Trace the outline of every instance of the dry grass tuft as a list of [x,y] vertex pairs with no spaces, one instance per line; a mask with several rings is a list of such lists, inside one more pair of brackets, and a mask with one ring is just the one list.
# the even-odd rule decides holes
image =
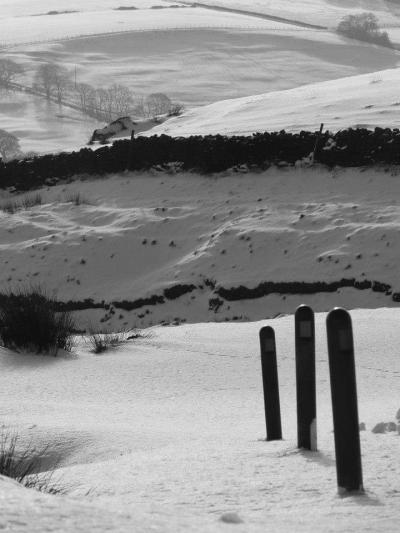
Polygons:
[[19,438],[17,434],[4,429],[0,435],[0,474],[13,479],[20,483],[27,488],[33,488],[41,492],[52,494],[64,494],[68,491],[59,482],[55,482],[53,478],[57,464],[47,471],[43,470],[44,463],[49,447],[38,449],[31,443],[27,444],[22,447],[18,446],[19,442]]
[[10,214],[13,214],[21,210],[26,210],[36,206],[42,204],[42,196],[38,193],[32,195],[28,195],[23,197],[19,199],[8,199],[0,202],[0,210]]

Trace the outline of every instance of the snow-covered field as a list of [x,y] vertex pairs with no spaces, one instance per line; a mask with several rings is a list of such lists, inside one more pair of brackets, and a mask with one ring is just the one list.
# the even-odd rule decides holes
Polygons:
[[22,43],[41,42],[70,39],[84,35],[99,34],[107,34],[134,31],[151,31],[175,29],[218,28],[228,28],[288,30],[288,25],[234,13],[222,13],[200,8],[187,8],[180,6],[169,9],[167,5],[157,9],[146,8],[131,10],[119,10],[115,8],[103,11],[99,10],[91,12],[85,16],[79,11],[55,15],[6,17],[0,20],[1,37],[3,44],[7,46]]
[[400,22],[399,16],[400,10],[396,3],[385,0],[303,0],[300,2],[295,2],[291,0],[283,0],[278,3],[274,0],[204,0],[201,4],[206,5],[246,11],[252,11],[263,14],[276,16],[310,24],[323,25],[331,28],[335,28],[340,20],[344,17],[350,14],[359,14],[372,11],[378,18],[381,23],[386,26],[399,26]]
[[240,98],[221,101],[188,111],[182,116],[171,120],[151,130],[151,134],[165,133],[172,136],[203,135],[207,134],[250,135],[257,131],[314,131],[319,129],[320,123],[324,123],[324,128],[333,132],[348,128],[373,128],[377,127],[400,128],[400,100],[398,90],[400,78],[400,69],[396,68],[367,74],[307,85],[289,90],[272,92]]
[[[64,495],[45,495],[0,476],[1,530],[14,533],[106,533],[165,533],[358,532],[398,531],[400,498],[399,431],[376,434],[371,431],[378,422],[393,422],[400,407],[399,304],[391,296],[400,292],[399,255],[400,243],[399,168],[330,170],[300,166],[253,173],[233,173],[209,176],[171,172],[129,173],[97,179],[78,179],[39,190],[41,204],[8,212],[11,202],[21,202],[21,196],[0,189],[0,291],[26,284],[41,284],[64,300],[114,303],[110,307],[76,312],[80,329],[101,325],[106,330],[144,328],[146,335],[100,355],[92,354],[86,337],[77,337],[73,354],[56,358],[12,352],[0,346],[0,426],[18,432],[21,445],[48,446],[43,470],[58,462],[55,477],[68,493]],[[305,28],[304,23],[332,27],[346,14],[373,10],[393,37],[399,34],[398,8],[383,0],[301,0],[261,0],[206,0],[204,4],[286,18],[288,24],[256,16],[161,0],[1,0],[0,5],[0,41],[5,55],[25,64],[28,79],[39,62],[51,59],[76,71],[78,79],[100,87],[122,82],[139,94],[163,92],[188,106],[186,114],[151,131],[179,135],[215,133],[250,134],[255,131],[317,129],[322,121],[332,131],[347,127],[400,127],[399,52],[343,39],[330,31]],[[338,304],[351,310],[354,327],[360,422],[367,424],[361,438],[366,494],[341,497],[337,494],[324,313]],[[50,151],[80,149],[97,124],[75,112],[26,95],[0,95],[0,127],[18,135],[23,150]],[[297,451],[293,311],[303,302],[316,310],[318,433],[318,452]],[[276,330],[284,441],[266,443],[258,336],[259,328],[268,324]],[[290,282],[340,282],[344,280],[371,281],[378,290],[343,287],[334,292],[295,294]],[[217,293],[219,288],[256,287],[263,282],[283,282],[278,292],[252,299],[230,301]],[[165,290],[185,286],[189,291],[173,300]]]
[[[0,348],[0,396],[3,425],[17,427],[23,441],[32,440],[37,445],[49,444],[49,462],[58,456],[63,463],[56,476],[71,492],[65,496],[43,496],[1,478],[2,514],[0,524],[6,532],[159,532],[229,532],[254,533],[268,530],[276,532],[363,532],[396,531],[398,526],[400,437],[397,433],[375,434],[370,431],[379,422],[394,421],[399,406],[399,309],[353,310],[360,419],[368,428],[361,433],[365,495],[342,497],[337,495],[324,314],[316,316],[317,361],[318,453],[296,450],[294,339],[293,317],[245,324],[205,324],[152,328],[150,338],[128,343],[111,352],[98,356],[91,354],[82,339],[77,346],[75,358],[50,359],[45,357],[13,354]],[[276,329],[284,441],[266,443],[259,355],[258,330],[267,323]]]
[[2,95],[0,102],[0,109],[1,125],[16,136],[20,141],[21,151],[38,153],[49,152],[59,152],[65,150],[79,150],[88,142],[94,129],[99,125],[98,121],[70,108],[49,102],[42,98],[21,93]]
[[[328,30],[317,30],[243,14],[190,6],[172,7],[170,2],[154,3],[148,0],[132,2],[106,1],[98,2],[54,2],[39,0],[35,2],[7,3],[0,5],[0,43],[6,46],[4,55],[22,64],[26,69],[25,84],[30,84],[38,64],[43,61],[55,61],[67,67],[78,82],[85,82],[97,87],[106,87],[114,83],[123,83],[139,96],[161,91],[175,101],[182,102],[188,109],[229,99],[292,89],[329,80],[333,80],[398,67],[400,52],[343,38]],[[20,137],[23,149],[41,152],[77,149],[85,145],[90,130],[94,129],[82,115],[52,106],[40,105],[33,96],[24,96],[24,104],[17,105],[21,98],[17,97],[12,107],[2,104],[1,127]],[[261,113],[250,114],[246,132],[271,129],[270,116],[281,116],[271,124],[286,128],[293,126],[293,116],[297,116],[295,127],[300,129],[320,122],[305,87],[300,90],[300,107],[296,101],[296,113],[287,114],[285,106],[277,108],[274,102]],[[349,11],[341,5],[314,0],[302,5],[303,16],[314,12],[317,19],[310,18],[310,23],[323,24],[318,18],[326,10],[332,22],[334,16],[329,9],[343,13]],[[340,98],[341,81],[335,89],[335,110],[321,110],[321,119],[332,119],[331,128],[347,126],[347,112],[341,121],[343,107]],[[232,6],[266,14],[271,7],[271,15],[276,15],[271,2],[262,7],[259,1],[232,2]],[[283,6],[281,15],[295,21],[298,14],[293,1]],[[356,109],[360,123],[369,123],[362,111]],[[384,114],[391,116],[390,104],[383,100]],[[130,6],[138,7],[130,11],[117,8]],[[60,120],[60,134],[53,129]],[[385,12],[382,1],[377,14]],[[284,92],[279,98],[285,102],[288,95]],[[23,116],[23,122],[14,120],[16,115]],[[57,15],[45,15],[50,11],[59,11]],[[362,2],[355,7],[366,7],[368,3]],[[26,112],[26,105],[37,112]],[[396,101],[396,89],[390,97]],[[222,126],[228,132],[225,119]]]
[[[284,282],[331,282],[349,279],[376,281],[390,285],[394,293],[400,291],[398,262],[400,215],[398,201],[400,183],[397,172],[346,170],[330,171],[322,168],[277,170],[273,168],[263,173],[203,177],[191,174],[128,174],[96,180],[77,181],[40,191],[43,204],[11,214],[0,211],[0,232],[1,252],[0,286],[5,287],[22,282],[43,283],[51,289],[57,289],[61,300],[130,301],[161,294],[166,287],[193,283],[195,290],[175,300],[166,300],[164,304],[143,305],[131,312],[118,309],[113,316],[101,309],[81,314],[82,327],[106,317],[108,327],[146,326],[178,318],[193,322],[239,318],[252,320],[292,312],[302,301],[313,302],[317,310],[327,310],[335,304],[355,308],[399,305],[384,293],[344,288],[337,293],[323,293],[311,296],[279,294],[243,301],[226,301],[216,312],[209,302],[215,295],[208,279],[225,288],[243,285],[252,289],[263,281]],[[82,205],[73,205],[78,194]]]

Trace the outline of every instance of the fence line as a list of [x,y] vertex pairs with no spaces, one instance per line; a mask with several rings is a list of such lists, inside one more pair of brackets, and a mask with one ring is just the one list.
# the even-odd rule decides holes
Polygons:
[[191,26],[163,27],[153,27],[127,30],[96,33],[80,34],[74,36],[56,37],[45,39],[40,39],[29,41],[12,42],[8,43],[6,42],[0,43],[0,49],[9,49],[20,46],[27,46],[39,44],[44,44],[61,42],[65,42],[93,37],[98,37],[114,35],[121,35],[135,33],[177,31],[210,30],[252,30],[268,31],[285,33],[286,32],[307,32],[311,31],[316,32],[325,32],[330,30],[323,29],[301,28],[293,28],[288,29],[282,28],[263,28],[259,26],[234,26],[230,25],[218,26],[204,26],[195,25]]

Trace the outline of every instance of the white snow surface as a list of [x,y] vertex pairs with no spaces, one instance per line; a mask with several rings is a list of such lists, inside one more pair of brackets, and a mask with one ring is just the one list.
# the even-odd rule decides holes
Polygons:
[[[144,304],[129,312],[117,310],[113,316],[100,309],[78,317],[85,328],[88,321],[104,319],[109,327],[143,327],[178,318],[193,322],[231,319],[254,320],[290,312],[303,301],[312,302],[316,310],[325,311],[333,304],[351,308],[397,306],[390,293],[344,288],[336,292],[311,295],[272,294],[262,298],[226,302],[216,311],[209,308],[209,299],[216,297],[210,284],[227,288],[241,286],[252,288],[265,281],[282,282],[337,282],[343,279],[368,280],[388,284],[393,292],[400,292],[398,261],[400,215],[398,201],[400,184],[397,169],[339,170],[300,168],[291,169],[271,169],[257,174],[226,173],[207,177],[186,173],[130,173],[98,179],[84,179],[39,190],[43,204],[27,209],[18,209],[12,214],[0,210],[1,290],[16,286],[21,283],[44,284],[64,301],[91,298],[96,302],[131,301],[163,294],[164,289],[178,285],[193,284],[196,288],[190,293],[161,304]],[[9,200],[19,203],[26,195],[3,195],[0,205],[6,206]]]
[[[151,337],[130,342],[102,355],[91,354],[83,338],[77,341],[74,357],[51,358],[44,356],[12,353],[0,347],[0,395],[3,426],[17,430],[22,444],[30,441],[39,447],[49,444],[47,469],[57,457],[61,462],[55,476],[70,493],[56,496],[43,495],[0,478],[0,490],[2,506],[1,528],[14,532],[104,532],[224,532],[234,530],[244,533],[270,531],[363,532],[396,531],[398,526],[400,437],[396,432],[375,435],[370,431],[376,423],[394,421],[399,402],[400,368],[398,354],[400,313],[398,309],[352,310],[355,341],[360,420],[368,430],[361,432],[361,441],[365,495],[338,496],[337,491],[325,330],[325,314],[316,314],[318,434],[318,453],[296,450],[295,401],[294,316],[245,324],[204,324],[151,328]],[[273,326],[276,333],[283,433],[283,441],[266,442],[259,354],[258,330],[265,325]]]
[[[77,337],[74,353],[55,358],[0,350],[0,425],[19,434],[21,445],[48,446],[43,469],[57,465],[55,477],[67,490],[67,495],[45,495],[0,476],[1,530],[17,533],[136,532],[182,533],[329,532],[397,531],[400,499],[399,432],[371,433],[378,422],[393,422],[400,405],[399,390],[400,368],[398,353],[400,309],[389,293],[350,289],[312,295],[271,294],[254,300],[224,301],[219,309],[209,309],[214,287],[256,286],[262,281],[338,281],[343,278],[378,281],[400,292],[398,264],[400,214],[398,205],[399,185],[398,168],[333,170],[299,167],[294,169],[272,169],[258,174],[229,172],[208,178],[190,174],[130,173],[99,179],[83,179],[40,190],[42,204],[10,214],[0,209],[0,289],[9,289],[22,283],[43,283],[63,300],[128,301],[163,294],[164,289],[181,284],[194,284],[195,290],[177,299],[112,314],[101,309],[75,313],[82,328],[99,323],[106,329],[143,327],[148,335],[100,355],[92,354],[86,337]],[[217,13],[205,8],[167,8],[174,3],[145,0],[36,0],[0,1],[0,43],[7,45],[115,32],[117,56],[125,46],[124,32],[189,29],[196,38],[217,38],[209,29],[224,30],[232,41],[256,31],[269,37],[271,49],[282,47],[271,74],[279,88],[296,88],[221,102],[188,113],[152,131],[180,135],[215,133],[250,134],[255,131],[317,129],[321,121],[330,130],[351,126],[399,126],[398,69],[343,78],[348,75],[397,65],[397,53],[350,42],[326,31],[319,32],[234,13]],[[365,494],[341,497],[337,494],[324,313],[316,314],[318,431],[318,452],[297,451],[293,310],[303,302],[322,312],[341,304],[351,310],[355,340],[360,419],[368,430],[361,432]],[[347,13],[373,9],[392,36],[399,35],[397,9],[390,2],[309,0],[273,2],[268,0],[209,0],[205,3],[333,27]],[[23,105],[2,99],[2,119],[33,139],[39,152],[47,142],[54,149],[77,147],[84,143],[94,125],[65,110],[41,109],[43,104],[22,99]],[[259,355],[258,331],[265,324],[276,330],[284,441],[266,443]],[[341,76],[338,80],[304,86],[298,70],[285,80],[276,76],[291,55],[296,63],[298,46],[304,47],[300,70],[318,80]],[[206,63],[207,55],[190,45],[185,74],[199,84],[191,69]],[[86,62],[99,40],[70,42],[70,67],[76,64],[72,46],[87,45]],[[58,113],[65,126],[53,125],[51,143],[46,140],[46,121]],[[250,58],[238,44],[241,58],[221,63],[234,70]],[[106,48],[107,80],[113,68],[125,69]],[[0,190],[0,207],[22,197]],[[155,55],[166,33],[159,32],[149,47]],[[176,46],[166,67],[177,77],[172,64],[181,51]],[[45,16],[49,10],[76,10],[80,12]],[[314,43],[323,56],[320,62],[309,52]],[[192,324],[161,328],[160,321]],[[114,11],[115,7],[133,5],[139,10]],[[357,51],[352,59],[339,60],[352,49]],[[232,88],[241,81],[231,75]],[[15,54],[29,53],[22,45]],[[160,3],[168,9],[150,10]],[[259,72],[261,59],[252,68]]]
[[[128,1],[74,2],[39,0],[0,3],[0,45],[7,57],[23,64],[26,74],[20,81],[30,86],[39,61],[54,61],[64,65],[78,81],[101,87],[120,82],[130,88],[139,97],[161,91],[191,111],[167,130],[173,134],[220,132],[251,132],[274,128],[299,129],[319,127],[319,121],[326,122],[332,130],[357,124],[396,126],[397,80],[380,80],[380,70],[398,67],[400,55],[397,51],[345,38],[330,30],[318,30],[299,25],[299,21],[323,25],[322,15],[335,19],[332,10],[341,14],[360,9],[372,9],[372,2],[353,2],[351,9],[343,2],[307,1],[298,8],[295,2],[285,2],[280,8],[290,24],[262,17],[277,14],[272,2],[262,3],[258,1],[224,3],[239,12],[223,11],[180,3],[158,2],[147,0]],[[85,145],[93,129],[103,125],[73,110],[48,103],[43,99],[28,94],[2,95],[0,105],[2,127],[19,137],[23,151],[48,152],[79,149]],[[384,2],[374,3],[378,15],[386,14],[393,40],[399,32],[398,19]],[[368,85],[368,78],[348,78],[369,72],[371,82],[384,81],[373,90]],[[197,110],[198,106],[220,101],[216,107]],[[365,106],[358,106],[359,85]],[[337,80],[326,86],[314,85],[326,80]],[[249,100],[225,102],[242,96]],[[117,10],[134,5],[135,10]],[[240,9],[250,11],[255,14],[240,13]],[[58,11],[58,15],[48,15],[49,11]],[[271,93],[268,98],[254,96]],[[298,17],[301,10],[305,20]]]
[[286,90],[221,101],[205,106],[189,110],[183,115],[173,119],[151,130],[151,134],[165,133],[172,136],[183,136],[213,134],[240,135],[250,135],[255,132],[284,130],[293,132],[319,130],[320,123],[324,123],[325,128],[333,132],[351,127],[356,128],[371,128],[378,127],[400,128],[400,100],[398,96],[398,88],[400,77],[400,68],[395,68],[377,72],[306,85]]
[[67,11],[78,11],[82,13],[92,13],[100,10],[105,11],[115,10],[119,7],[135,7],[138,9],[147,9],[160,4],[167,7],[176,3],[172,1],[162,0],[158,1],[154,0],[62,0],[2,0],[0,6],[0,18],[14,17],[47,15],[50,12],[57,12],[61,14]]
[[193,8],[181,6],[169,8],[168,4],[162,5],[160,9],[152,9],[147,5],[143,8],[135,10],[120,10],[116,9],[118,3],[114,3],[114,8],[108,9],[82,12],[78,8],[75,12],[69,5],[67,9],[73,11],[54,15],[25,15],[0,17],[1,43],[7,46],[76,38],[81,36],[138,31],[152,31],[173,29],[222,28],[261,29],[278,31],[283,30],[294,31],[290,25],[235,13],[218,12],[202,8]]
[[383,0],[303,0],[300,2],[295,2],[291,0],[283,0],[278,3],[274,0],[204,0],[201,4],[206,5],[246,11],[253,11],[261,14],[275,16],[289,19],[294,21],[325,26],[335,29],[343,17],[350,15],[355,15],[363,13],[373,12],[383,26],[399,26],[400,21],[399,17],[400,9],[397,3]]

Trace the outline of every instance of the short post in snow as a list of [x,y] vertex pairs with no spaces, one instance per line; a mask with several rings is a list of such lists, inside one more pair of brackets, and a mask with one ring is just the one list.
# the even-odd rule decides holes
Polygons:
[[315,335],[314,314],[312,308],[302,305],[297,308],[295,315],[295,344],[296,366],[296,385],[297,407],[297,424],[298,448],[302,448],[314,451],[317,451],[316,414],[316,388],[315,365]]
[[355,368],[353,336],[351,318],[348,312],[341,308],[336,308],[327,315],[327,328],[329,363],[333,414],[336,461],[337,479],[339,493],[350,491],[363,491],[361,456]]
[[282,439],[280,405],[276,350],[275,335],[273,328],[268,326],[262,327],[259,333],[261,353],[262,376],[263,382],[265,417],[266,423],[267,441]]
[[321,122],[319,131],[316,136],[316,137],[312,154],[312,164],[314,164],[316,155],[319,148],[319,142],[323,132],[324,124],[322,123]]
[[127,166],[127,170],[130,170],[131,168],[133,156],[133,148],[135,131],[136,130],[132,129],[130,139],[128,151],[128,157]]

